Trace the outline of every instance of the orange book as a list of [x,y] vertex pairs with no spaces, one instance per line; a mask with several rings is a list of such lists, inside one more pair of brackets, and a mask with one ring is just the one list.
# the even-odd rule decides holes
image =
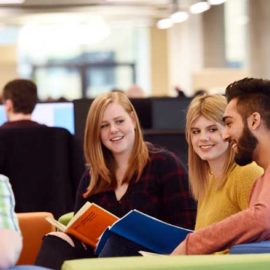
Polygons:
[[76,238],[89,245],[95,247],[101,235],[109,225],[110,227],[114,222],[118,220],[119,218],[103,208],[99,206],[94,203],[86,202],[78,212],[77,212],[66,226],[62,224],[54,219],[50,217],[46,218],[48,222],[52,223],[55,227],[61,231],[76,237]]

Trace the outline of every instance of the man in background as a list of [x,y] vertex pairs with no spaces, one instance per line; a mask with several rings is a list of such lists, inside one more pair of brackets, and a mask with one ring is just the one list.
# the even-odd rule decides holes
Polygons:
[[13,190],[16,201],[16,212],[35,212],[42,211],[51,212],[57,218],[63,214],[73,210],[76,189],[80,178],[84,170],[84,162],[81,147],[77,142],[75,137],[67,129],[39,124],[31,119],[32,113],[38,100],[37,95],[37,87],[32,81],[24,79],[16,79],[9,82],[4,86],[2,95],[8,121],[0,127],[0,173],[9,177]]
[[41,124],[31,120],[31,116],[36,104],[38,100],[37,93],[37,87],[33,81],[25,79],[16,79],[9,82],[4,86],[2,94],[2,98],[8,121],[3,124],[0,128],[27,127],[32,127],[41,126]]
[[17,219],[14,210],[15,202],[12,190],[7,177],[3,175],[0,175],[0,269],[6,269],[10,267],[14,266],[18,259],[22,248],[22,239],[19,228]]

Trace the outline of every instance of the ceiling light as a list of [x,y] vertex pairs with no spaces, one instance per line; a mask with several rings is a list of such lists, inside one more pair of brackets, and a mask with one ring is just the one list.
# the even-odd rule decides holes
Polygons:
[[157,27],[160,29],[167,29],[173,26],[173,21],[169,18],[164,18],[166,19],[162,19],[157,22]]
[[225,0],[208,0],[209,4],[212,5],[217,5],[222,4],[227,1]]
[[200,1],[196,3],[191,6],[190,7],[190,12],[193,14],[198,14],[206,11],[210,8],[210,4],[208,2],[204,1]]
[[170,17],[173,22],[176,23],[180,23],[185,21],[189,18],[189,14],[185,11],[178,11],[174,13],[170,16]]

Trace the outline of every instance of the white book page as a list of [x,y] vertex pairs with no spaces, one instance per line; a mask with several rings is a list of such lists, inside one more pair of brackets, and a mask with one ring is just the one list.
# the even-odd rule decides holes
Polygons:
[[48,217],[45,218],[48,222],[55,226],[57,229],[63,232],[65,232],[67,227],[53,218],[53,217],[48,216]]
[[152,256],[168,256],[169,254],[166,255],[162,254],[155,253],[146,251],[138,251],[138,253],[145,257]]
[[67,227],[71,226],[79,217],[83,215],[83,214],[87,209],[91,207],[92,203],[88,202],[86,202],[79,210],[72,218],[67,225]]

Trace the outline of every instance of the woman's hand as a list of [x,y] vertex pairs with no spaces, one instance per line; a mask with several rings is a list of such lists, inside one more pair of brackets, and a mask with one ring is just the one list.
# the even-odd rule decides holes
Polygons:
[[174,250],[174,251],[170,254],[174,256],[175,255],[185,255],[186,253],[186,242],[185,240],[181,242]]

